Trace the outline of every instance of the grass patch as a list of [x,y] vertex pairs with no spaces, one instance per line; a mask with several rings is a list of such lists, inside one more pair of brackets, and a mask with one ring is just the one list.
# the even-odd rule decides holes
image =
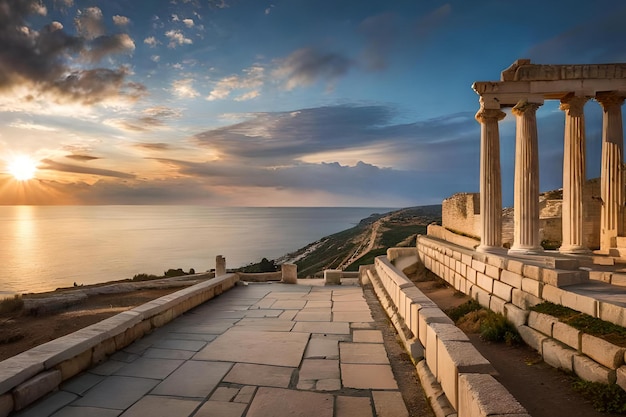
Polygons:
[[570,308],[547,302],[545,302],[531,308],[531,310],[558,318],[562,322],[580,331],[603,339],[620,347],[626,347],[626,328],[605,321],[577,311]]
[[577,379],[572,385],[575,390],[592,403],[592,406],[598,411],[606,413],[613,413],[626,414],[626,392],[617,385],[613,384],[609,385],[596,382],[585,381],[581,379]]
[[7,298],[0,301],[0,314],[8,314],[16,312],[22,310],[24,303],[23,299],[22,299],[21,295],[16,294],[13,298]]
[[483,308],[477,301],[472,299],[455,308],[446,311],[446,314],[455,322],[458,327],[466,333],[480,333],[481,339],[492,342],[503,342],[509,345],[521,343],[521,339],[514,325],[507,320],[502,314],[498,314]]

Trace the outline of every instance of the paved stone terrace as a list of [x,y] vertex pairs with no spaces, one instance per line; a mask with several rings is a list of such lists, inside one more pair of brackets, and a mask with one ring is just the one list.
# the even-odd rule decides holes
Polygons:
[[376,328],[361,288],[357,286],[324,286],[322,281],[308,280],[297,285],[275,283],[238,286],[193,310],[115,354],[106,362],[65,382],[59,390],[16,415],[22,417],[118,417],[171,417],[243,417],[289,416],[308,417],[409,417],[391,369],[381,334]]

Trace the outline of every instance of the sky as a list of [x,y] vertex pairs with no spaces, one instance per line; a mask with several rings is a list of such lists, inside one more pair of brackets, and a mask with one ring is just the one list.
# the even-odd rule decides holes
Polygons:
[[[480,104],[471,83],[500,79],[500,72],[520,58],[530,58],[533,63],[554,64],[626,62],[626,4],[621,0],[524,0],[450,0],[128,0],[0,0],[0,204],[195,204],[215,206],[334,206],[401,207],[436,204],[457,192],[478,192],[480,126],[473,118]],[[556,102],[548,102],[538,110],[540,154],[540,182],[542,191],[561,187],[564,115]],[[504,205],[512,204],[515,118],[509,113],[500,124]],[[586,104],[588,178],[599,177],[602,113],[596,101]],[[12,169],[15,158],[30,158],[36,166],[33,179],[17,181]]]

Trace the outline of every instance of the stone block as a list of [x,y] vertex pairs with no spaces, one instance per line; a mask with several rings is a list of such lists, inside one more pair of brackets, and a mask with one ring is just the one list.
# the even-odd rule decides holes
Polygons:
[[543,268],[540,267],[536,265],[524,264],[522,276],[532,279],[536,281],[541,281],[541,277]]
[[455,324],[443,311],[438,308],[434,307],[427,307],[419,310],[418,323],[418,335],[419,339],[423,346],[427,346],[427,332],[428,324],[433,323],[444,323]]
[[437,348],[437,335],[434,329],[429,325],[428,325],[426,329],[426,344],[424,344],[425,348],[425,359],[428,366],[431,372],[436,379],[440,381],[438,377],[437,358],[438,353]]
[[485,275],[495,280],[499,280],[500,279],[501,269],[495,266],[490,265],[486,265],[485,271]]
[[500,281],[515,288],[521,289],[522,287],[522,280],[523,276],[522,275],[508,270],[504,270],[501,274]]
[[611,277],[611,284],[617,286],[626,286],[626,274],[623,274],[613,273]]
[[472,260],[471,268],[475,270],[480,273],[484,273],[486,268],[486,264],[475,259]]
[[511,272],[521,275],[523,275],[524,263],[521,261],[516,260],[512,259],[508,259],[507,265],[506,269]]
[[611,274],[610,272],[600,271],[589,271],[589,279],[597,281],[599,281],[607,283],[611,283]]
[[517,329],[524,342],[528,345],[539,352],[539,354],[543,354],[543,342],[549,338],[542,333],[531,328],[530,326],[523,325],[518,327]]
[[413,334],[416,338],[419,338],[419,313],[420,305],[413,302],[410,306],[410,319],[409,323],[410,323],[409,329]]
[[572,348],[577,351],[581,350],[580,349],[581,332],[578,330],[562,322],[556,321],[553,326],[553,337],[560,342]]
[[503,301],[510,302],[512,299],[512,293],[513,287],[507,284],[500,281],[493,281],[493,294],[499,298],[505,300]]
[[626,349],[614,345],[600,338],[583,333],[581,341],[581,349],[582,353],[588,356],[605,367],[612,369],[616,369],[624,364],[624,357]]
[[487,257],[486,262],[487,264],[498,268],[502,270],[506,268],[506,259],[497,255],[491,254],[490,253]]
[[32,349],[30,350],[2,361],[2,367],[0,367],[0,393],[4,394],[19,384],[34,376],[38,373],[44,370],[44,360],[49,355],[42,355],[41,353],[35,352]]
[[457,391],[459,375],[465,373],[472,373],[495,374],[495,370],[491,364],[483,357],[469,341],[450,341],[438,340],[437,349],[437,366],[438,372],[437,379],[440,383],[442,388],[453,408],[458,408],[458,393]]
[[626,307],[624,307],[604,302],[598,301],[599,318],[603,320],[617,325],[622,327],[626,327]]
[[472,260],[472,255],[464,253],[462,253],[461,262],[467,266],[471,266]]
[[116,351],[115,338],[105,340],[98,345],[93,348],[92,359],[92,364],[94,365],[99,363],[105,360],[107,356],[112,354]]
[[541,295],[543,284],[536,280],[531,278],[522,278],[522,291],[530,294],[541,299]]
[[494,279],[493,279],[482,273],[478,273],[477,276],[477,280],[476,284],[483,289],[489,293],[493,293],[493,287]]
[[297,265],[295,264],[287,264],[287,263],[281,265],[282,280],[283,283],[293,284],[297,284]]
[[542,301],[541,299],[533,295],[523,291],[519,289],[513,289],[512,296],[512,300],[513,304],[522,309],[527,310],[531,307],[541,303]]
[[508,302],[505,306],[505,314],[504,314],[508,321],[512,323],[517,327],[521,326],[526,324],[528,319],[529,311],[521,309],[513,304]]
[[57,388],[62,381],[61,371],[55,370],[44,372],[39,374],[27,381],[19,385],[13,390],[14,406],[15,410],[20,410]]
[[458,389],[459,395],[457,411],[458,411],[458,417],[485,417],[489,416],[498,417],[504,416],[517,417],[531,417],[524,408],[493,376],[484,374],[474,374],[468,373],[459,376],[459,385]]
[[473,284],[476,284],[477,278],[477,271],[471,268],[467,268],[467,270],[466,279]]
[[84,352],[71,359],[64,361],[55,367],[61,372],[62,377],[62,381],[64,381],[91,367],[92,363],[92,350],[88,350]]
[[587,281],[586,277],[578,271],[571,271],[551,269],[544,269],[542,276],[542,282],[546,284],[551,285],[556,287],[560,287],[577,284]]
[[594,298],[585,296],[567,291],[565,291],[562,296],[561,301],[562,305],[573,309],[577,311],[585,313],[594,317],[598,317],[597,306],[597,302]]
[[482,306],[488,309],[490,306],[490,300],[491,296],[490,293],[479,287],[479,286],[476,285],[471,288],[471,292],[470,296],[474,299]]
[[607,368],[599,364],[583,355],[575,355],[573,359],[573,369],[575,374],[582,379],[588,381],[597,382],[605,384],[612,384],[616,382],[616,371]]
[[0,395],[0,417],[5,417],[9,415],[13,410],[14,408],[14,403],[13,396],[10,394],[2,394],[4,395]]
[[616,370],[616,382],[625,392],[626,390],[626,366],[622,366]]
[[325,285],[340,285],[341,283],[341,270],[325,270],[324,273],[324,279]]
[[400,392],[394,391],[372,391],[372,396],[374,404],[374,408],[376,411],[376,416],[381,417],[409,417],[409,413]]
[[528,319],[528,326],[552,338],[552,333],[554,324],[558,322],[558,319],[552,316],[546,314],[530,311]]
[[505,306],[506,302],[503,300],[495,296],[491,296],[490,298],[490,302],[489,309],[494,312],[500,314],[504,315],[505,313]]
[[561,305],[562,303],[561,301],[565,291],[554,286],[548,285],[544,285],[542,293],[542,297],[544,300],[552,303]]
[[552,339],[547,339],[543,341],[542,352],[542,356],[544,361],[555,368],[565,370],[569,372],[573,372],[573,358],[577,353],[572,349],[568,348]]

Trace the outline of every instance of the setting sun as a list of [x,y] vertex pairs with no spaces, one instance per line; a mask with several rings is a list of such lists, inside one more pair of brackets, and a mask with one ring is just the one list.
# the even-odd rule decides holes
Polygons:
[[29,180],[33,178],[37,169],[36,162],[31,158],[27,156],[16,156],[8,165],[8,171],[16,180],[20,181],[24,181]]

